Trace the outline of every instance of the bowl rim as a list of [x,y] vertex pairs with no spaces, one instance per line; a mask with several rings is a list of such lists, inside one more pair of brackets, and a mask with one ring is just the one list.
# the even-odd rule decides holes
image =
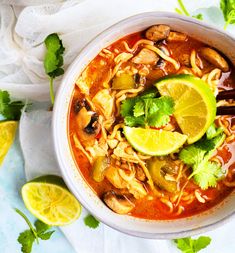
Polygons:
[[[127,22],[149,15],[153,15],[160,18],[165,16],[178,19],[184,21],[191,23],[195,23],[205,28],[211,29],[226,36],[229,39],[235,41],[235,37],[234,37],[226,31],[223,30],[212,25],[190,17],[180,15],[176,13],[161,11],[154,11],[152,12],[145,12],[134,15],[121,20],[122,21],[117,22],[98,34],[92,39],[84,46],[70,65],[62,79],[61,84],[66,80],[67,75],[72,69],[74,64],[84,53],[84,51],[93,46],[96,42],[105,37],[108,33],[117,28],[123,25]],[[79,199],[82,205],[93,215],[98,218],[101,222],[118,231],[129,235],[138,237],[142,238],[157,239],[169,239],[180,238],[188,236],[195,235],[209,231],[217,228],[228,222],[235,217],[235,210],[230,214],[223,218],[213,223],[196,228],[177,232],[159,233],[145,232],[143,236],[143,232],[137,233],[132,233],[132,231],[127,230],[123,230],[117,225],[104,219],[104,218],[96,214],[83,199]],[[52,120],[52,124],[53,142],[56,158],[58,164],[63,178],[66,184],[70,190],[75,196],[77,199],[77,195],[74,190],[72,185],[73,183],[68,176],[65,169],[61,164],[62,163],[59,156],[59,140],[56,129],[57,124],[59,101],[58,97],[62,97],[63,93],[63,85],[60,85],[56,94],[56,96],[53,113]],[[68,102],[68,107],[70,104]]]

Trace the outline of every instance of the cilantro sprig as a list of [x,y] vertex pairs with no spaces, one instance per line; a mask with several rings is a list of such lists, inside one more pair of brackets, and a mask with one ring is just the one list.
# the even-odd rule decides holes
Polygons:
[[0,90],[0,114],[3,115],[6,120],[19,120],[21,115],[21,110],[24,106],[24,103],[21,101],[11,101],[9,93],[6,91]]
[[63,54],[65,49],[63,46],[62,41],[56,33],[54,33],[47,36],[44,42],[47,50],[44,60],[44,68],[46,73],[50,78],[50,95],[52,104],[54,104],[54,100],[55,98],[54,93],[53,82],[55,78],[56,77],[61,75],[65,73],[62,67],[63,65]]
[[[175,11],[179,14],[185,15],[190,17],[191,16],[189,12],[187,10],[183,2],[183,0],[178,0],[179,8],[175,8]],[[198,14],[196,15],[192,15],[193,18],[195,18],[199,20],[203,20],[203,16],[202,14]]]
[[229,24],[235,24],[235,0],[220,0],[220,9],[222,10],[225,22],[226,22],[224,28],[225,30]]
[[201,140],[182,149],[180,153],[179,152],[179,157],[183,162],[191,167],[193,171],[189,178],[194,178],[195,183],[199,185],[202,189],[206,189],[209,187],[216,187],[218,180],[224,175],[221,167],[218,163],[209,161],[212,156],[214,152],[223,142],[225,138],[225,133],[224,135],[221,128],[216,128],[214,124],[212,124],[207,131],[205,136]]
[[15,211],[25,220],[29,227],[29,229],[19,234],[18,241],[22,246],[21,247],[21,252],[24,253],[30,253],[32,250],[33,243],[35,242],[36,239],[37,244],[39,243],[39,239],[44,240],[49,240],[54,231],[48,231],[51,227],[39,220],[35,220],[34,227],[29,220],[23,212],[16,208]]
[[173,241],[177,244],[177,248],[181,250],[182,252],[183,253],[196,253],[205,248],[210,244],[211,240],[211,238],[206,236],[200,236],[200,237],[196,239],[192,239],[191,237],[176,239]]
[[157,89],[148,91],[140,96],[134,98],[130,98],[124,101],[121,105],[121,110],[120,112],[122,117],[124,117],[124,123],[130,127],[141,126],[161,127],[167,124],[170,120],[170,115],[172,115],[174,108],[174,104],[173,99],[167,96],[157,97]]
[[98,227],[100,222],[93,217],[93,216],[89,214],[90,215],[87,215],[84,219],[84,224],[89,227],[93,229],[94,229]]

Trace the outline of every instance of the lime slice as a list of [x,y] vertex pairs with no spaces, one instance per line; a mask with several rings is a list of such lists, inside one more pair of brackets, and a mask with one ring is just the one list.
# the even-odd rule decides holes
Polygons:
[[14,140],[15,135],[18,124],[16,121],[2,121],[4,122],[0,122],[0,166],[3,161],[8,151]]
[[63,180],[59,177],[54,175],[47,175],[35,179],[25,184],[22,188],[22,194],[23,200],[26,206],[31,213],[36,217],[45,223],[52,226],[58,226],[70,224],[74,221],[79,218],[81,211],[81,205],[77,200],[69,191]]
[[172,132],[163,130],[161,130],[138,128],[129,127],[125,126],[124,129],[124,134],[129,143],[138,151],[144,154],[148,155],[157,156],[166,155],[172,153],[176,151],[184,144],[187,139],[187,136],[179,133],[177,132]]
[[163,79],[156,83],[156,85],[161,95],[166,95],[172,97],[175,103],[175,110],[174,115],[179,126],[184,134],[188,135],[188,140],[187,140],[189,144],[193,143],[200,139],[205,133],[214,120],[216,115],[216,100],[214,96],[207,83],[200,79],[191,75],[174,75],[176,76],[167,77]]

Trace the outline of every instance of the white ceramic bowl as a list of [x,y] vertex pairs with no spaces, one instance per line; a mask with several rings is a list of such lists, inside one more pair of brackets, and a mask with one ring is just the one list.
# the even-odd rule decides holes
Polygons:
[[80,53],[65,74],[56,97],[56,101],[53,116],[53,133],[55,149],[58,161],[64,180],[69,188],[85,208],[102,222],[117,230],[128,234],[146,238],[165,239],[169,239],[189,236],[211,230],[224,223],[235,216],[235,191],[220,204],[210,210],[188,218],[183,218],[174,220],[158,221],[145,220],[125,215],[119,215],[111,211],[97,196],[84,180],[74,162],[69,145],[67,127],[68,129],[68,111],[75,81],[82,71],[99,52],[108,45],[129,34],[141,31],[154,24],[165,24],[170,25],[171,29],[185,33],[207,44],[216,48],[225,54],[235,66],[235,40],[223,31],[194,19],[167,12],[151,12],[133,16],[118,23],[109,28],[100,34],[89,43]]

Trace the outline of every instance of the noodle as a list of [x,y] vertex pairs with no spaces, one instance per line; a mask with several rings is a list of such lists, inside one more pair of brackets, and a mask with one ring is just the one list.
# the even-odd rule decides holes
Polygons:
[[[92,188],[101,196],[104,190],[112,191],[123,196],[136,207],[129,214],[144,217],[143,210],[145,201],[151,201],[147,208],[159,207],[159,212],[154,213],[155,210],[150,210],[154,217],[149,217],[157,219],[163,208],[163,213],[160,219],[168,217],[179,218],[194,214],[197,210],[202,211],[208,209],[210,205],[216,204],[226,196],[235,186],[235,169],[231,162],[234,157],[230,148],[235,142],[235,132],[234,118],[229,116],[217,116],[214,123],[216,127],[222,127],[225,137],[222,145],[216,149],[209,161],[217,164],[225,170],[224,175],[212,191],[206,189],[202,190],[192,172],[194,167],[183,162],[183,158],[179,154],[183,146],[164,156],[159,156],[156,160],[159,164],[154,165],[155,175],[151,170],[151,162],[155,161],[153,156],[140,153],[128,142],[123,129],[127,121],[120,113],[123,101],[137,96],[142,92],[155,86],[159,78],[170,75],[187,74],[195,76],[206,82],[215,96],[221,91],[225,89],[224,78],[228,79],[229,85],[233,79],[218,67],[198,56],[199,51],[202,44],[194,41],[189,43],[185,41],[181,42],[184,47],[175,50],[176,45],[171,41],[166,40],[157,44],[149,39],[139,39],[144,35],[140,34],[122,39],[111,46],[102,50],[97,58],[92,61],[79,77],[76,83],[79,89],[74,96],[86,100],[89,106],[89,112],[99,116],[97,120],[100,126],[94,134],[93,147],[89,144],[85,145],[82,138],[78,139],[76,128],[72,126],[70,136],[72,145],[77,149],[75,155],[80,152],[77,162],[82,171],[83,165],[78,159],[85,157],[90,162],[91,167],[84,167],[84,176],[92,175],[94,160],[97,156],[104,157],[108,160],[104,174],[106,179],[101,182],[91,183]],[[177,119],[173,113],[170,117],[169,123],[159,128],[165,131],[182,133]],[[234,99],[217,101],[217,106],[229,106],[235,104]],[[195,108],[200,102],[194,98],[189,107]],[[112,85],[113,79],[121,84],[116,90]],[[110,167],[114,169],[115,175],[107,175]],[[140,64],[132,58],[137,56],[141,58]],[[108,91],[97,98],[97,94],[104,90]],[[134,113],[134,109],[130,107],[130,118]],[[146,115],[140,114],[141,120],[148,117]],[[136,87],[123,90],[119,87]],[[200,107],[195,115],[201,115]],[[72,119],[76,117],[76,112],[72,112]],[[96,120],[92,128],[97,126]],[[141,113],[146,109],[141,107]],[[146,96],[143,100],[150,98]],[[89,183],[94,181],[88,179]],[[134,99],[128,101],[138,101]],[[138,122],[135,127],[139,127]],[[185,143],[186,148],[189,143]],[[123,186],[118,187],[118,183]],[[154,106],[150,103],[149,107]],[[153,60],[151,64],[151,55]],[[233,74],[234,70],[230,69]],[[102,111],[99,106],[103,107]],[[183,94],[187,97],[187,93]],[[154,99],[158,97],[154,95]]]
[[192,67],[192,72],[193,70],[194,74],[200,77],[202,76],[202,72],[200,68],[197,66],[196,61],[196,51],[194,50],[192,50],[190,58],[190,62]]
[[172,65],[176,68],[174,69],[179,70],[180,66],[178,62],[172,58],[163,53],[161,50],[156,47],[155,47],[151,45],[146,45],[145,47],[153,51],[159,55],[160,57],[169,62],[173,64]]
[[150,45],[154,45],[154,42],[149,40],[143,39],[139,40],[134,44],[135,45],[131,48],[130,48],[126,41],[124,41],[122,42],[125,48],[128,52],[133,53],[137,49],[139,45],[144,44]]
[[117,98],[123,95],[123,94],[130,93],[136,94],[143,90],[144,88],[145,87],[141,86],[136,89],[128,89],[120,91],[116,94],[116,98]]
[[169,200],[164,198],[160,198],[160,201],[165,204],[165,205],[169,207],[169,213],[172,213],[173,211],[173,205]]

